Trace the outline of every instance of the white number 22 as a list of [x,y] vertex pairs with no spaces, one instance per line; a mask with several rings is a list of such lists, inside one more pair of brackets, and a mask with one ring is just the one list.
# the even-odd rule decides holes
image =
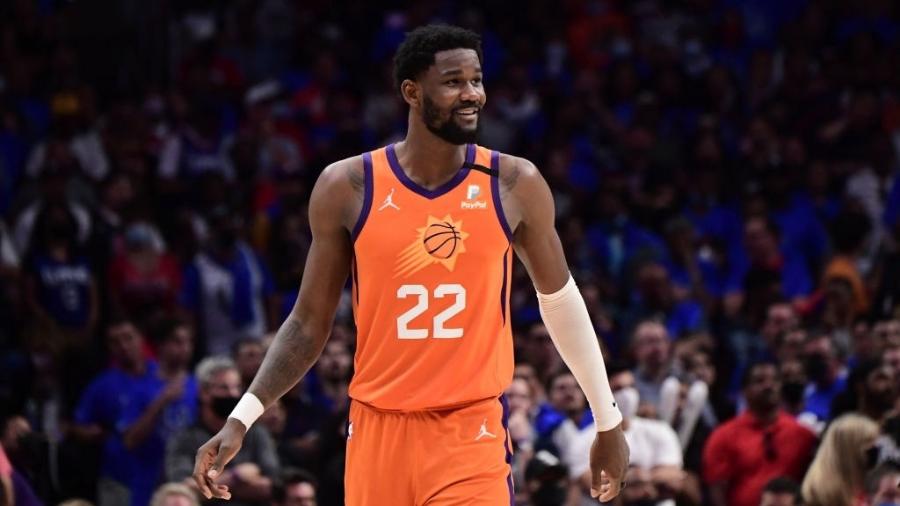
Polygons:
[[[455,302],[445,310],[434,316],[433,321],[433,337],[440,339],[450,339],[461,338],[463,334],[463,328],[445,328],[444,324],[451,318],[463,310],[466,304],[466,290],[461,284],[441,284],[436,287],[433,294],[434,298],[442,298],[448,295],[456,295]],[[402,299],[411,296],[418,296],[417,304],[397,318],[398,339],[425,339],[429,337],[429,329],[408,329],[409,322],[427,310],[429,303],[429,291],[424,285],[401,285],[397,292],[397,297]]]

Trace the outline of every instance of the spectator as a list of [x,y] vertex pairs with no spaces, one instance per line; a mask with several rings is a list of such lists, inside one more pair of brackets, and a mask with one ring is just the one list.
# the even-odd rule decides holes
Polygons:
[[90,254],[96,265],[104,267],[109,265],[113,255],[119,249],[120,235],[130,219],[134,219],[137,213],[136,204],[140,190],[137,186],[134,176],[126,172],[118,171],[110,174],[104,179],[100,187],[99,200],[91,218],[92,223],[90,245]]
[[196,492],[186,485],[179,483],[167,483],[157,488],[150,501],[150,506],[200,506],[198,501]]
[[804,393],[808,383],[803,364],[800,360],[794,359],[786,359],[779,362],[779,370],[782,380],[782,388],[781,392],[783,407],[788,414],[795,417],[799,415],[802,411],[805,403],[804,398]]
[[148,322],[162,313],[171,314],[176,308],[176,303],[181,283],[181,275],[175,257],[167,253],[161,234],[154,225],[144,222],[130,224],[124,233],[124,249],[114,257],[109,268],[109,294],[112,308],[120,311],[132,318],[142,322]]
[[759,504],[765,484],[777,476],[787,476],[799,481],[812,457],[816,440],[815,435],[792,418],[780,410],[780,379],[776,365],[766,362],[752,364],[746,371],[743,382],[743,391],[747,405],[747,411],[726,422],[717,428],[710,437],[704,450],[704,479],[709,487],[711,503],[715,505],[754,506]]
[[893,371],[895,380],[895,384],[900,383],[900,339],[899,339],[891,343],[886,344],[883,351],[883,359],[886,365],[888,365]]
[[242,383],[244,389],[248,389],[262,362],[265,354],[265,350],[262,341],[256,338],[248,337],[237,341],[233,347],[232,352],[232,357],[240,374]]
[[632,310],[624,317],[623,328],[627,333],[633,332],[639,322],[654,318],[664,324],[670,337],[674,339],[704,330],[706,325],[703,308],[696,302],[690,299],[682,300],[676,300],[673,286],[666,270],[660,263],[647,263],[638,269],[636,278],[637,299],[632,305]]
[[532,506],[554,506],[565,503],[570,494],[572,486],[566,466],[553,454],[546,450],[539,450],[529,463],[525,473],[526,479],[525,486]]
[[134,420],[131,403],[147,389],[157,386],[159,369],[156,363],[144,357],[144,337],[131,321],[119,318],[111,320],[107,326],[107,339],[112,365],[98,375],[87,387],[76,408],[73,435],[81,441],[102,444],[102,454],[100,476],[97,486],[98,506],[115,506],[124,504],[147,505],[156,483],[158,474],[147,471],[144,467],[144,455],[154,454],[154,442],[148,441],[127,447],[124,440],[125,430]]
[[83,245],[90,236],[92,229],[90,213],[86,207],[69,196],[67,190],[70,175],[67,169],[61,167],[45,170],[39,178],[40,192],[38,198],[19,213],[13,231],[14,243],[19,254],[25,257],[32,248],[34,241],[45,239],[36,229],[38,217],[47,206],[53,205],[67,209],[75,226],[71,226],[66,231],[73,239],[77,245]]
[[750,217],[744,223],[744,242],[747,258],[743,276],[746,299],[745,311],[750,315],[751,321],[759,321],[758,311],[768,306],[776,300],[783,297],[795,303],[810,294],[813,288],[813,283],[806,265],[801,258],[779,248],[778,235],[775,224],[761,217]]
[[19,288],[21,280],[21,263],[20,258],[13,245],[11,237],[7,229],[5,221],[0,217],[0,349],[11,349],[15,340],[18,336],[16,330],[22,326],[20,318],[23,313],[21,306],[21,297],[19,293]]
[[292,465],[296,462],[303,462],[302,447],[300,442],[295,438],[289,437],[286,431],[287,425],[287,413],[284,404],[284,399],[280,398],[266,409],[259,419],[259,423],[265,427],[277,445],[277,451],[279,458],[279,462],[284,466],[288,466]]
[[347,392],[352,375],[353,357],[347,343],[335,340],[327,342],[315,366],[315,374],[310,377],[307,385],[314,403],[318,404],[324,413],[333,413],[347,408],[348,399]]
[[777,350],[782,344],[787,334],[797,328],[800,322],[797,314],[793,306],[788,303],[782,302],[776,302],[768,307],[766,314],[760,333],[762,339],[768,350],[772,351]]
[[54,162],[54,150],[59,148],[58,144],[66,147],[71,154],[81,173],[96,181],[100,180],[108,173],[109,161],[99,132],[94,123],[95,108],[94,99],[88,87],[81,90],[62,91],[55,94],[51,100],[55,133],[51,140],[37,145],[31,153],[26,166],[26,174],[32,177],[38,177],[46,167]]
[[866,492],[869,504],[881,506],[895,506],[900,505],[900,464],[890,462],[886,462],[879,465],[868,473],[866,477]]
[[317,483],[314,477],[309,473],[300,469],[294,469],[288,468],[283,471],[279,481],[279,485],[275,488],[273,504],[279,506],[315,506],[318,504],[316,499]]
[[634,376],[641,401],[638,413],[642,416],[650,418],[656,418],[661,404],[663,384],[672,376],[672,369],[673,365],[670,336],[665,326],[660,322],[653,320],[648,320],[640,323],[636,326],[632,338],[632,347],[636,363],[634,370]]
[[821,444],[803,481],[802,491],[805,504],[809,506],[820,506],[840,504],[853,505],[866,505],[865,498],[864,481],[866,472],[874,468],[877,457],[876,439],[878,435],[878,425],[866,417],[854,414],[846,414],[835,420],[827,429]]
[[538,406],[546,401],[546,392],[544,386],[539,380],[534,366],[526,362],[518,362],[514,370],[514,379],[522,379],[528,383],[535,401],[535,406]]
[[804,393],[804,410],[801,416],[817,427],[819,433],[829,417],[832,402],[847,387],[847,372],[829,335],[821,334],[810,338],[804,346],[804,367],[809,383]]
[[552,378],[548,384],[548,402],[540,407],[535,424],[539,439],[536,449],[552,449],[560,458],[567,470],[572,471],[570,464],[574,456],[576,441],[582,433],[593,433],[593,420],[583,393],[578,387],[574,377],[569,371],[562,371]]
[[[677,435],[671,426],[662,421],[645,418],[637,415],[639,396],[633,373],[622,364],[610,364],[607,370],[612,391],[623,416],[623,427],[630,451],[630,465],[649,472],[649,478],[657,492],[655,505],[664,506],[674,506],[676,497],[681,497],[686,491],[686,475],[683,468],[682,449]],[[592,441],[589,437],[578,438],[572,454],[581,458],[573,458],[571,464],[571,474],[576,477],[586,493],[590,491],[591,477],[588,458]],[[699,488],[695,497],[689,497],[688,502],[699,503]],[[592,435],[593,430],[586,433]]]
[[12,477],[13,469],[4,451],[2,446],[0,446],[0,497],[3,501],[1,504],[9,506],[14,506],[14,495]]
[[273,292],[272,281],[260,259],[241,238],[241,217],[226,207],[218,207],[210,213],[211,235],[205,248],[197,254],[186,271],[182,299],[186,307],[193,312],[202,331],[203,352],[207,355],[228,354],[235,342],[245,337],[261,337],[266,331],[275,309],[271,296]]
[[48,204],[43,208],[36,221],[33,248],[26,257],[27,264],[26,285],[26,302],[34,323],[38,325],[33,338],[50,339],[52,348],[64,353],[83,351],[90,345],[98,318],[98,289],[91,266],[81,251],[75,236],[77,230],[74,217],[64,205]]
[[235,176],[235,171],[227,152],[227,146],[221,132],[219,113],[211,103],[198,102],[192,105],[189,114],[189,121],[179,131],[166,139],[159,157],[158,175],[161,179],[171,181],[190,181],[208,172],[218,173],[231,181]]
[[[240,376],[232,360],[226,357],[208,357],[198,364],[195,374],[199,387],[199,412],[198,423],[172,436],[166,447],[166,480],[193,484],[192,475],[196,450],[225,424],[226,419],[240,398],[241,393]],[[279,461],[274,443],[264,427],[256,423],[250,428],[239,451],[219,477],[216,483],[228,486],[232,496],[232,504],[258,504],[271,500],[273,482],[279,471]]]
[[193,425],[197,417],[197,384],[190,372],[189,367],[194,348],[193,330],[186,322],[175,319],[166,319],[156,324],[155,336],[159,359],[157,373],[151,382],[133,397],[128,409],[128,422],[122,438],[125,448],[132,451],[142,450],[140,456],[148,482],[155,486],[162,478],[166,443],[177,433]]
[[792,479],[785,477],[778,477],[768,482],[763,490],[762,498],[758,506],[800,506],[802,503],[802,496],[800,486]]
[[832,407],[832,419],[845,413],[853,411],[881,424],[894,408],[898,393],[898,387],[894,380],[893,369],[885,364],[879,358],[858,364],[851,372],[848,377],[846,390],[836,397]]
[[[509,413],[507,421],[507,426],[513,449],[512,469],[514,482],[523,482],[525,470],[529,461],[533,455],[536,436],[534,421],[537,410],[537,404],[532,393],[530,384],[524,378],[514,378],[504,395],[508,404]],[[524,501],[528,497],[520,497],[519,501]]]
[[862,315],[868,311],[870,304],[869,296],[862,275],[857,266],[861,262],[859,257],[863,252],[866,239],[871,229],[870,221],[864,213],[860,212],[845,211],[837,216],[832,225],[832,238],[835,254],[825,268],[823,278],[825,283],[833,279],[843,279],[850,285],[853,303],[851,307],[854,316]]
[[558,354],[553,347],[552,341],[546,328],[543,323],[533,323],[525,334],[517,334],[516,339],[519,348],[520,362],[531,366],[536,376],[535,380],[541,384],[547,384],[549,379],[563,368],[564,364]]

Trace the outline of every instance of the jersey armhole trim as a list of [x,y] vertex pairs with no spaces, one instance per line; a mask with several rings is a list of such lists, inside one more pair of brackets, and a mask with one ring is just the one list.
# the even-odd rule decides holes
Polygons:
[[500,195],[499,174],[499,157],[500,153],[497,151],[491,151],[491,168],[497,177],[491,177],[492,197],[494,206],[498,220],[509,242],[513,242],[513,234],[507,220],[503,209]]
[[364,195],[362,207],[358,218],[351,235],[352,242],[355,243],[367,219],[372,205],[373,193],[373,173],[371,152],[367,152],[362,155],[363,159],[364,181]]

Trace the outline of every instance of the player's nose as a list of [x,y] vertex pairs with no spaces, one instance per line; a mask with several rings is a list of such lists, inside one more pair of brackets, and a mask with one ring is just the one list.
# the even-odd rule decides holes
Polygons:
[[481,101],[481,90],[471,81],[467,81],[465,85],[462,88],[460,96],[460,101],[467,103],[477,103],[480,107]]

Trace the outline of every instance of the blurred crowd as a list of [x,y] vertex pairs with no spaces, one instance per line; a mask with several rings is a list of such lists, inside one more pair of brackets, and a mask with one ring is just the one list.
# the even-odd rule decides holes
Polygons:
[[[458,24],[482,34],[488,105],[482,115],[480,144],[535,161],[554,191],[559,233],[601,341],[631,450],[631,466],[618,505],[900,505],[900,72],[900,6],[889,0],[583,0],[498,2],[423,0],[401,9],[364,1],[276,0],[97,1],[13,0],[0,4],[0,491],[0,505],[197,506],[191,475],[196,448],[218,430],[259,367],[275,330],[294,303],[310,241],[306,204],[313,182],[326,164],[403,138],[408,112],[391,86],[392,53],[409,29],[435,20]],[[230,485],[236,505],[341,505],[344,446],[355,333],[349,299],[339,306],[332,336],[315,368],[251,429],[240,452],[219,481]],[[511,299],[517,368],[507,395],[517,505],[578,505],[590,503],[589,451],[594,426],[583,395],[557,354],[539,317],[533,287],[521,265],[515,269]]]

